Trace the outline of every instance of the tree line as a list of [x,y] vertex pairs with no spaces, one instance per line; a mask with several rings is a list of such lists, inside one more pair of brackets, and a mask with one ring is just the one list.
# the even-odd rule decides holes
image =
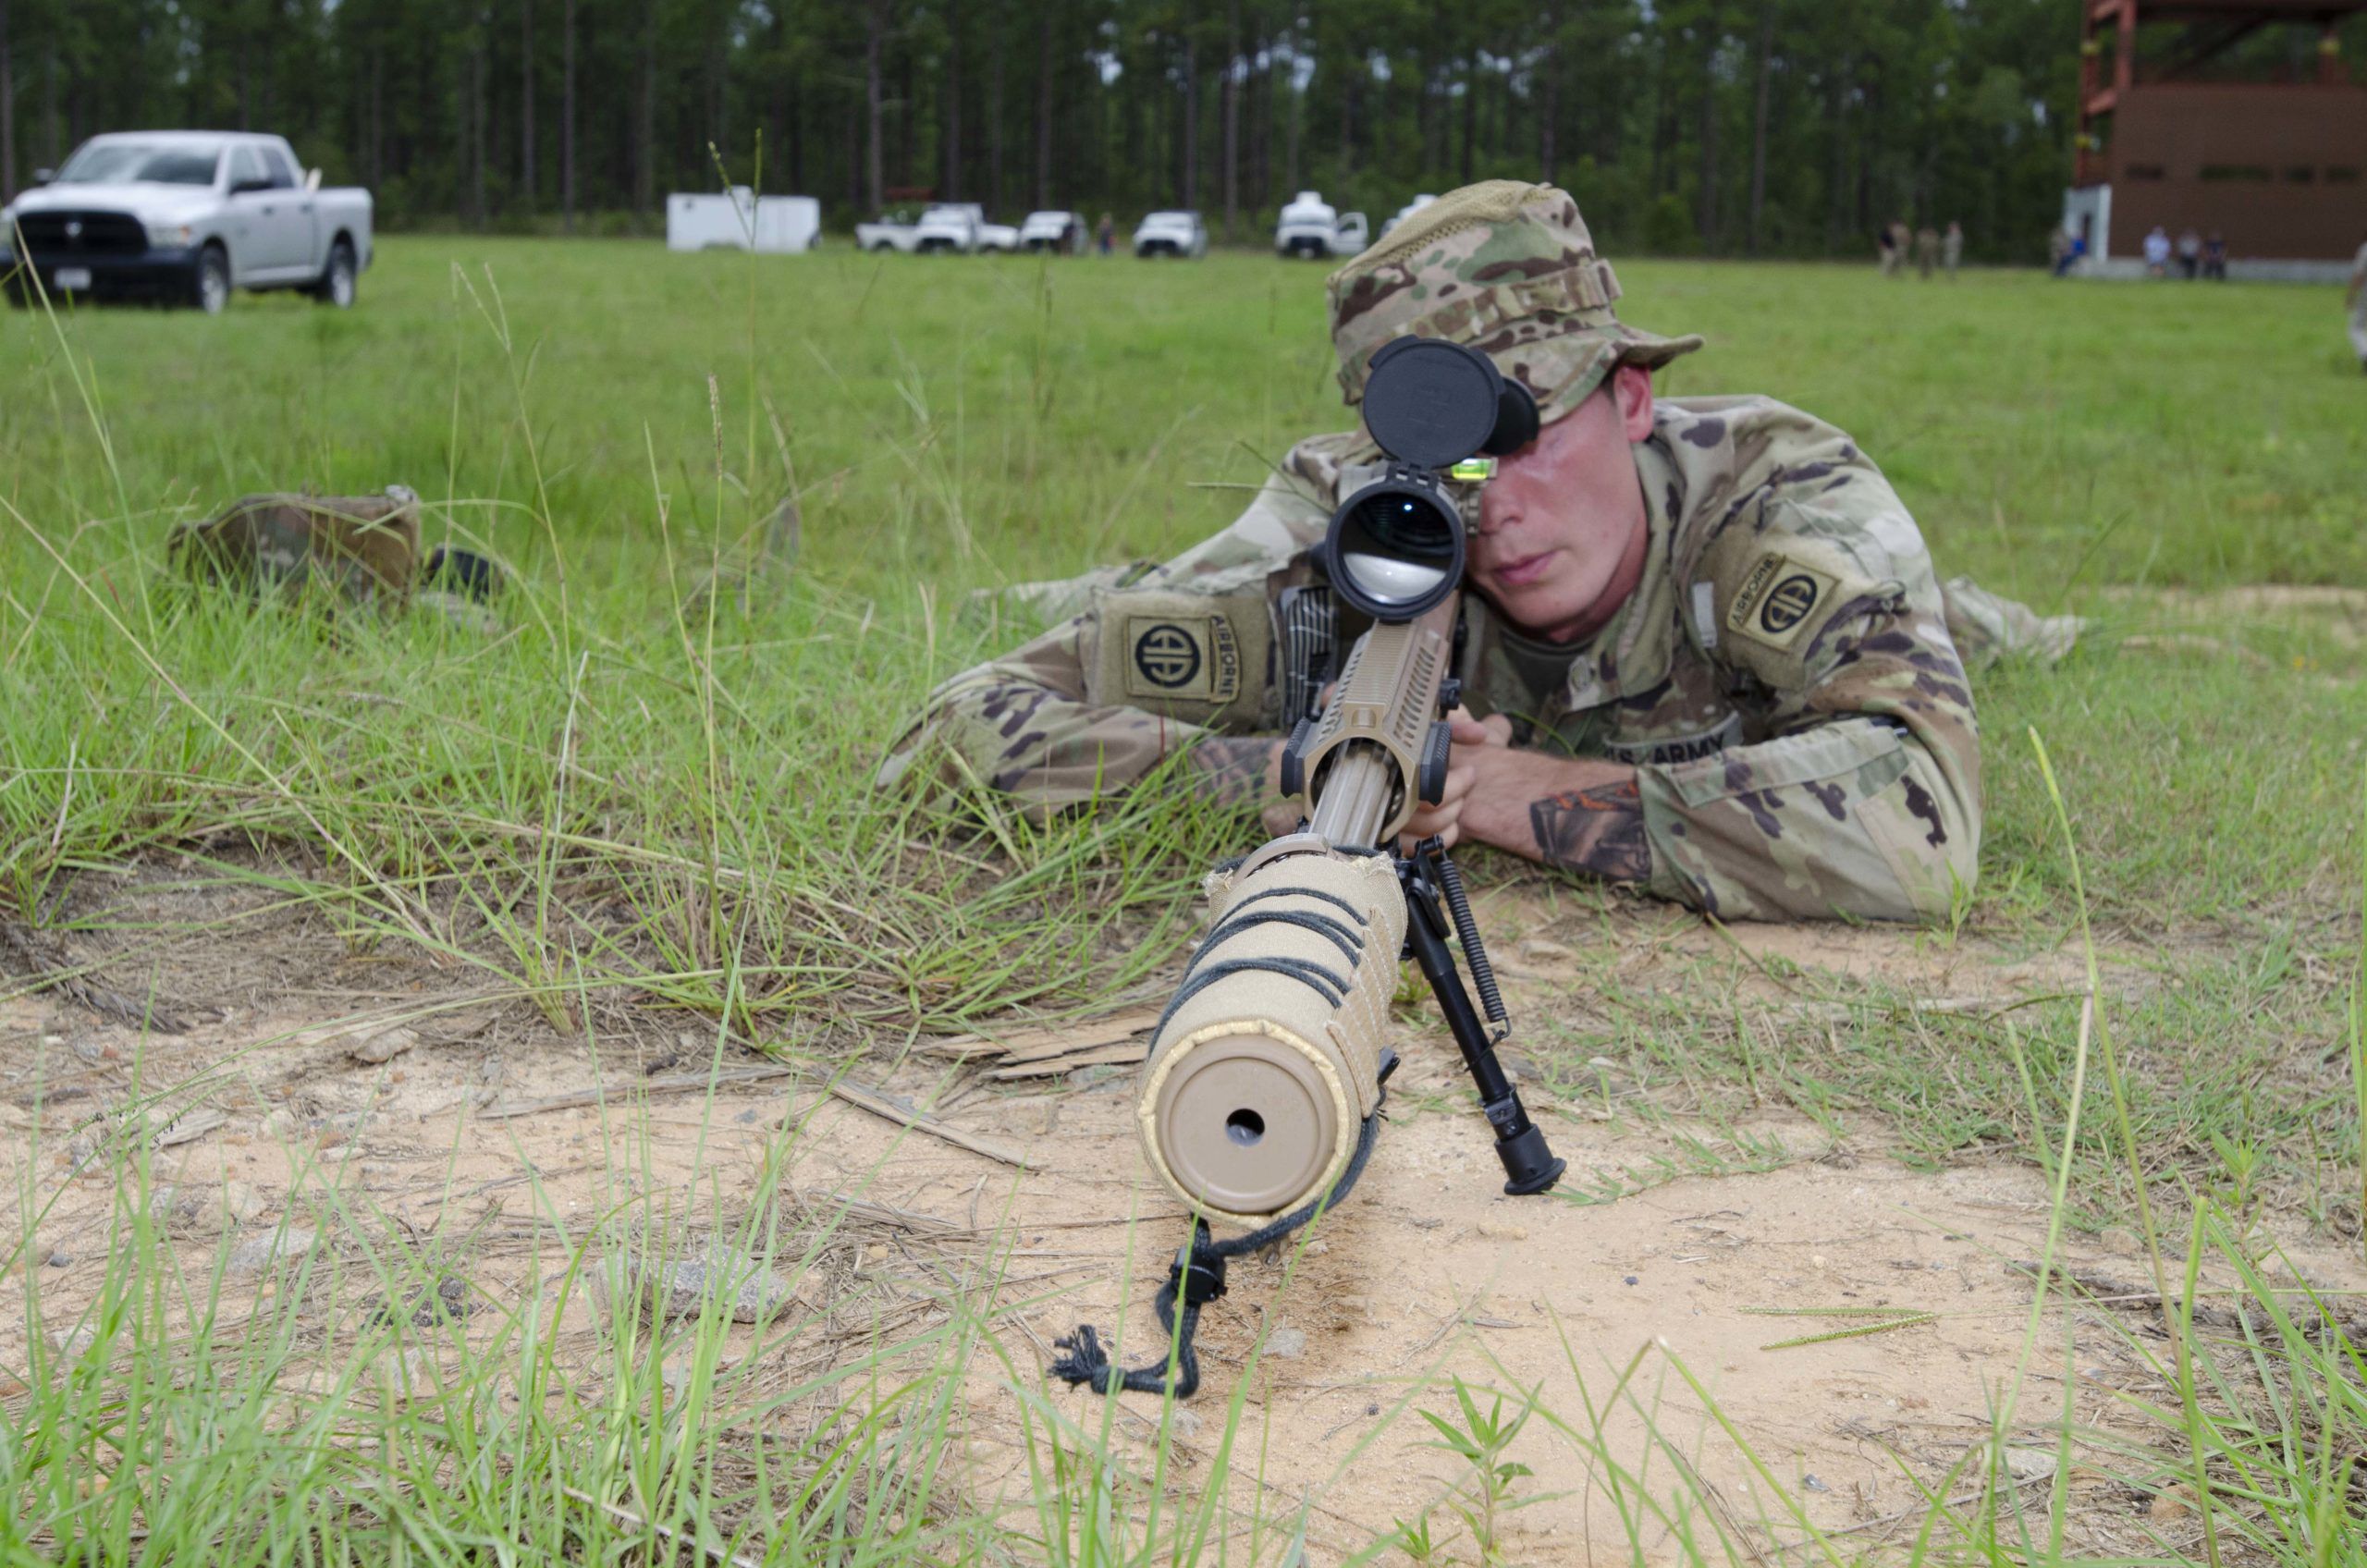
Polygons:
[[1414,195],[1490,177],[1554,179],[1573,189],[1607,247],[1719,255],[1864,254],[1883,222],[1964,223],[1974,257],[2032,259],[2056,213],[2069,165],[2079,6],[2063,0],[0,0],[0,196],[99,130],[172,126],[276,130],[332,181],[369,185],[385,226],[617,232],[649,227],[667,191],[749,183],[820,197],[834,225],[920,197],[977,201],[1003,218],[1039,206],[1131,215],[1170,204],[1200,208],[1219,239],[1258,239],[1296,189],[1312,188],[1379,222]]

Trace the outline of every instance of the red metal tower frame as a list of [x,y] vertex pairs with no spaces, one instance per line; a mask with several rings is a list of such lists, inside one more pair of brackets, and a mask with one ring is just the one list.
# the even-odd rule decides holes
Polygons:
[[[2349,254],[2360,213],[2367,210],[2367,88],[2356,83],[2341,52],[2341,24],[2367,11],[2367,0],[2080,0],[2082,20],[2074,186],[2110,186],[2112,223],[2115,253],[2125,253],[2151,224],[2225,229],[2238,254],[2281,255]],[[2242,42],[2271,25],[2316,29],[2316,67],[2279,81],[2238,80],[2214,67]],[[2238,237],[2250,233],[2260,244],[2256,250]]]

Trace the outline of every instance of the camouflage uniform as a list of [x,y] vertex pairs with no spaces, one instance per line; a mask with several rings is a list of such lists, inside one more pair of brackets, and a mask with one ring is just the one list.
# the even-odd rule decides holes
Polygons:
[[[1652,436],[1631,448],[1651,532],[1644,579],[1606,626],[1577,648],[1534,644],[1468,594],[1461,666],[1470,710],[1511,717],[1515,744],[1631,764],[1637,771],[1655,893],[1725,918],[1942,919],[1974,878],[1980,831],[1979,753],[1970,698],[1921,537],[1885,478],[1845,434],[1780,402],[1748,397],[1660,400]],[[1311,712],[1331,658],[1358,631],[1338,613],[1312,555],[1337,499],[1380,473],[1380,453],[1360,432],[1302,441],[1233,525],[1164,566],[1085,580],[1072,595],[1038,594],[1038,607],[1067,619],[1018,651],[948,680],[881,771],[883,784],[923,771],[950,784],[972,779],[1044,813],[1126,787],[1205,733],[1280,734]],[[1409,330],[1469,342],[1529,386],[1548,422],[1577,406],[1618,363],[1662,364],[1700,342],[1644,335],[1612,315],[1618,289],[1567,196],[1550,187],[1494,182],[1442,199],[1331,278],[1332,312],[1343,389],[1356,401],[1372,352]]]

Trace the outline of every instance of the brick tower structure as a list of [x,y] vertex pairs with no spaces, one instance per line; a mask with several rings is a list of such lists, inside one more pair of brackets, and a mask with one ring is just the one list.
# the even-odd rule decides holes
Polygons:
[[[2091,255],[2119,261],[2138,255],[2145,234],[2158,224],[2175,237],[2187,228],[2225,234],[2231,257],[2259,261],[2324,263],[2349,259],[2367,234],[2367,95],[2342,54],[2337,30],[2348,18],[2367,12],[2367,0],[2077,0],[2084,11],[2076,172],[2066,207],[2067,225],[2087,235]],[[2267,29],[2289,41],[2282,52],[2250,43]]]

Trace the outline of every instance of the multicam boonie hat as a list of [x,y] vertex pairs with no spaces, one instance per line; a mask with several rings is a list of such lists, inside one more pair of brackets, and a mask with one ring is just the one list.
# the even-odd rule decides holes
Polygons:
[[1653,369],[1703,345],[1700,337],[1663,337],[1621,324],[1611,308],[1621,293],[1610,264],[1599,257],[1574,197],[1551,185],[1495,179],[1462,188],[1426,206],[1331,276],[1327,283],[1339,378],[1347,403],[1359,403],[1371,358],[1385,344],[1406,334],[1450,338],[1489,353],[1502,373],[1527,386],[1547,423],[1571,410],[1620,362]]

